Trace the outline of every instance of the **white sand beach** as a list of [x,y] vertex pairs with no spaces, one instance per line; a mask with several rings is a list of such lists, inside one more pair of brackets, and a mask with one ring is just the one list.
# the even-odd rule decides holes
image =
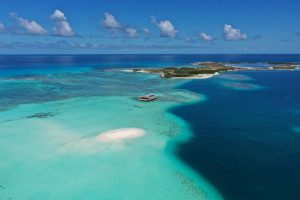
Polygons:
[[98,141],[107,142],[121,140],[129,139],[134,138],[140,137],[144,135],[145,133],[146,132],[142,129],[136,128],[124,128],[122,129],[117,129],[109,131],[102,133],[96,137],[97,142]]
[[206,79],[211,78],[217,75],[219,75],[219,73],[215,72],[217,73],[211,74],[199,74],[194,76],[184,77],[172,77],[172,79]]
[[[172,77],[172,79],[206,79],[211,78],[217,75],[219,75],[219,73],[217,72],[213,74],[198,74],[193,76],[185,77]],[[125,69],[120,71],[125,72],[134,73],[132,72],[138,73],[153,74],[157,74],[161,76],[162,77],[164,77],[164,73],[158,73],[150,72],[146,70],[140,70],[136,71],[133,69]]]

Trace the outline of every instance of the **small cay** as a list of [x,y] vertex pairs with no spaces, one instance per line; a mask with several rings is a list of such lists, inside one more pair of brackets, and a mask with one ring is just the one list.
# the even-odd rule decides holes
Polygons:
[[162,78],[170,79],[171,78],[180,78],[201,79],[210,78],[221,73],[229,71],[239,71],[244,70],[251,71],[268,70],[266,71],[277,70],[297,70],[300,63],[268,63],[270,67],[251,67],[233,66],[234,63],[211,62],[195,62],[197,63],[192,63],[193,67],[172,67],[160,68],[140,69],[124,70],[122,71],[129,72],[149,73],[156,74],[160,74]]

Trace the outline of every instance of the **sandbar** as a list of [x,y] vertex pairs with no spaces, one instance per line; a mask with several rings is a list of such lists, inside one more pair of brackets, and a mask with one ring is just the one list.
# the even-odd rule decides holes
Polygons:
[[97,141],[107,142],[114,141],[123,140],[140,137],[144,135],[145,133],[146,132],[142,129],[138,128],[123,128],[121,129],[116,129],[112,130],[99,134],[96,138]]

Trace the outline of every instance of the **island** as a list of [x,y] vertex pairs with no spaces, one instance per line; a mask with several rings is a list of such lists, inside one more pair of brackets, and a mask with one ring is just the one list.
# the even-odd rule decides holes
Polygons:
[[209,78],[224,72],[233,71],[242,71],[240,70],[248,71],[269,70],[267,71],[274,70],[295,70],[299,69],[300,63],[268,63],[269,67],[249,67],[239,66],[237,62],[232,63],[226,62],[195,62],[189,67],[177,67],[155,68],[137,68],[124,70],[122,71],[131,72],[147,73],[158,74],[163,78],[169,79],[172,78],[179,78],[200,79]]

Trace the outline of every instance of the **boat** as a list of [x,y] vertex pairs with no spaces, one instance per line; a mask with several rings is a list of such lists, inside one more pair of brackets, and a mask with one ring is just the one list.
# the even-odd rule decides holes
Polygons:
[[138,97],[138,100],[141,101],[147,102],[156,100],[157,99],[159,98],[155,95],[153,94],[149,94],[147,95],[146,95]]

